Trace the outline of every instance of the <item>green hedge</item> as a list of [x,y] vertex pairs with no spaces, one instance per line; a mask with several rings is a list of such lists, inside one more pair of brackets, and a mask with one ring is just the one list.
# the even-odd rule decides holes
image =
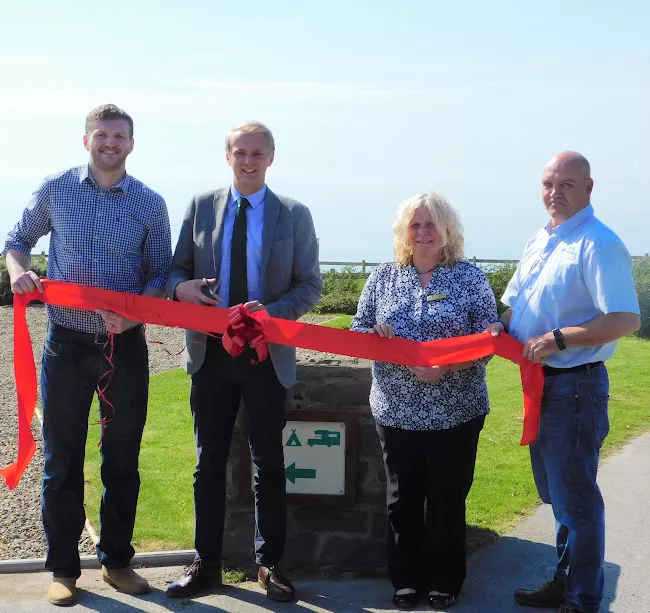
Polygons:
[[641,258],[635,258],[633,262],[633,272],[635,284],[639,301],[641,316],[641,327],[636,336],[644,338],[650,338],[650,257],[646,256]]
[[[0,305],[9,305],[13,304],[13,295],[11,291],[9,276],[5,259],[0,257]],[[32,270],[38,274],[40,278],[45,278],[47,275],[47,261],[45,257],[39,256],[32,257]]]
[[499,301],[503,295],[516,269],[516,265],[512,264],[508,264],[501,266],[496,265],[485,271],[488,280],[495,295],[497,306],[497,310],[499,317],[507,307]]

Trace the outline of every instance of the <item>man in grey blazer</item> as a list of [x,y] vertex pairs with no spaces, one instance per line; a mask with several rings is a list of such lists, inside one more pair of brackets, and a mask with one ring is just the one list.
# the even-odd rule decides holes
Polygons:
[[[318,304],[321,288],[317,241],[309,209],[298,202],[275,194],[265,185],[265,175],[274,158],[274,140],[271,131],[261,123],[251,122],[235,126],[226,138],[226,158],[233,171],[233,186],[194,196],[186,212],[167,283],[168,294],[178,301],[225,307],[243,303],[250,312],[264,309],[273,317],[295,320]],[[284,413],[286,392],[296,381],[295,348],[269,344],[270,359],[254,365],[252,349],[233,359],[224,349],[219,339],[189,330],[182,363],[192,377],[190,398],[197,454],[194,486],[196,559],[177,582],[170,585],[167,592],[170,597],[189,597],[221,581],[221,557],[224,527],[226,467],[232,433],[241,398],[250,418],[250,441],[255,483],[255,548],[259,582],[273,601],[294,601],[295,589],[278,568],[284,549],[286,530],[286,502],[282,431],[286,422]]]

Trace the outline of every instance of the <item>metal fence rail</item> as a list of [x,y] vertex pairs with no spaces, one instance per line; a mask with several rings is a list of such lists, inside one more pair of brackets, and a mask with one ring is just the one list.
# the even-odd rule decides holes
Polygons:
[[[355,268],[361,268],[361,274],[367,274],[367,269],[377,267],[383,262],[371,262],[364,260],[359,261],[320,261],[319,264],[321,267],[328,266],[345,266]],[[519,260],[515,259],[484,259],[475,257],[468,258],[473,264],[498,265],[518,264]],[[47,253],[43,251],[40,253],[32,253],[30,257],[48,258]],[[641,256],[632,256],[633,259],[638,259],[650,257],[648,253]],[[0,255],[0,260],[3,258]]]
[[[363,260],[359,262],[327,261],[319,261],[320,266],[346,266],[354,268],[361,268],[361,274],[367,274],[367,268],[372,268],[380,265],[382,262],[370,262]],[[519,260],[504,260],[482,259],[474,257],[471,260],[473,264],[495,264],[499,265],[512,264],[517,264]]]
[[[366,275],[368,268],[379,266],[382,262],[370,262],[363,260],[355,262],[345,261],[319,261],[320,266],[346,266],[354,268],[361,268],[361,273]],[[519,260],[517,259],[485,259],[474,257],[470,258],[466,258],[475,265],[480,264],[492,264],[499,265],[518,264]],[[650,257],[647,252],[644,256],[632,256],[633,259],[640,259]]]

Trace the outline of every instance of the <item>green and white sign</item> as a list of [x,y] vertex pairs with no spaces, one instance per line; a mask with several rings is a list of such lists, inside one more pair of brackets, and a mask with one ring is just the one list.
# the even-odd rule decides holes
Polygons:
[[345,422],[288,421],[283,432],[286,484],[287,493],[299,494],[345,495]]

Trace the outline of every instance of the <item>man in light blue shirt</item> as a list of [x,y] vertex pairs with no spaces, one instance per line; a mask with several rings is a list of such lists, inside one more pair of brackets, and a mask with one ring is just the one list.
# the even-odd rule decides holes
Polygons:
[[524,344],[524,358],[543,363],[546,376],[538,440],[530,448],[532,467],[538,491],[543,501],[552,504],[556,521],[558,564],[554,579],[535,590],[515,590],[515,600],[523,606],[559,606],[562,613],[596,613],[602,599],[605,532],[603,500],[596,479],[600,448],[609,430],[607,407],[610,387],[604,361],[613,356],[618,338],[640,329],[639,307],[632,276],[630,255],[618,236],[595,217],[590,201],[593,184],[588,161],[580,154],[568,151],[553,157],[543,170],[542,199],[552,219],[529,240],[517,269],[501,300],[509,307],[498,322],[489,327],[496,336],[504,329]]

